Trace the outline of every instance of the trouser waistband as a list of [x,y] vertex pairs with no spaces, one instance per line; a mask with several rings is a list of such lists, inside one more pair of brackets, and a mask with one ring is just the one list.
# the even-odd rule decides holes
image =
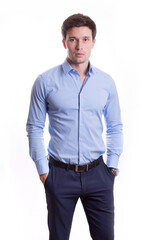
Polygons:
[[76,172],[84,172],[89,170],[94,167],[98,166],[101,160],[103,160],[102,156],[101,156],[97,159],[90,163],[85,165],[67,164],[63,162],[55,160],[54,158],[49,155],[49,160],[50,164],[54,164],[52,165],[62,168],[73,170]]

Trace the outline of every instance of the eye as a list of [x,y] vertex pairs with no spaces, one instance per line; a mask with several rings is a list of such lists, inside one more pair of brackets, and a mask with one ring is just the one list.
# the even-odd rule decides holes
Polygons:
[[75,38],[70,38],[70,40],[69,38],[70,42],[75,42],[76,41]]
[[89,39],[88,38],[84,38],[84,42],[87,42]]

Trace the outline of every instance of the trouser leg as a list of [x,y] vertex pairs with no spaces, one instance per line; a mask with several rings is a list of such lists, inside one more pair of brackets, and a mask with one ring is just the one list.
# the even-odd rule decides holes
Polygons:
[[71,170],[67,170],[53,166],[50,170],[49,175],[45,183],[46,197],[47,201],[48,215],[48,221],[49,233],[50,235],[49,240],[68,240],[69,238],[71,227],[73,215],[77,201],[79,197],[80,188],[79,173],[75,173],[75,172]]
[[95,167],[96,168],[88,172],[86,176],[84,174],[84,182],[86,182],[86,186],[87,186],[84,193],[81,197],[81,199],[87,218],[89,224],[90,232],[91,236],[93,240],[114,240],[114,207],[113,190],[114,176],[104,163],[103,161],[102,161],[99,166]]

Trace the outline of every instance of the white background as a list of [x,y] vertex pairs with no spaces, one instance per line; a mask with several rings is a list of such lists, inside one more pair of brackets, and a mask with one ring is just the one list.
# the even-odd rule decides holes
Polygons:
[[[47,240],[48,236],[46,203],[44,189],[40,181],[34,165],[28,154],[28,140],[26,136],[25,126],[28,112],[31,88],[37,75],[50,68],[63,62],[66,56],[66,52],[62,47],[60,30],[62,22],[70,15],[79,12],[90,16],[97,23],[97,41],[91,59],[92,64],[108,73],[114,78],[118,90],[124,127],[124,150],[119,163],[120,173],[115,182],[115,240],[125,240],[160,239],[159,226],[160,205],[159,184],[160,160],[159,153],[160,143],[159,139],[160,129],[159,125],[160,121],[159,107],[160,101],[160,89],[159,85],[160,75],[160,18],[158,0],[120,0],[87,0],[75,1],[71,0],[65,1],[43,0],[5,0],[0,3],[0,108],[1,115],[0,120],[0,227],[0,239],[7,240],[11,239],[22,240]],[[90,240],[88,225],[80,202],[79,201],[74,216],[70,240]]]

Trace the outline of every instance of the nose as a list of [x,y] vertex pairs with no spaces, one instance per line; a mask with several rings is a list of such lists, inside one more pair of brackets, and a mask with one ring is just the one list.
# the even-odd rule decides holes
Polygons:
[[79,50],[83,49],[82,41],[80,40],[77,41],[76,49]]

